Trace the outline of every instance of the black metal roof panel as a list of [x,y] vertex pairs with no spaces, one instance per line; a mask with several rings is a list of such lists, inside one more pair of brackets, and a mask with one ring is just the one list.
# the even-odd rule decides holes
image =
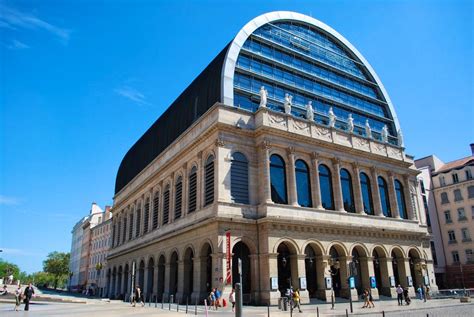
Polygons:
[[115,195],[123,188],[150,163],[188,128],[214,104],[221,101],[221,85],[222,69],[229,45],[227,45],[187,88],[182,93],[129,150],[124,157],[117,172],[115,187]]

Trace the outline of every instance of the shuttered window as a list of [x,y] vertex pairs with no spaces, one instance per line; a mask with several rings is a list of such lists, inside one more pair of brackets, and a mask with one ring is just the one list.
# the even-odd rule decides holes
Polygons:
[[153,229],[156,229],[158,227],[159,205],[159,192],[155,193],[153,204],[153,221],[152,225]]
[[127,218],[128,217],[124,216],[123,221],[123,234],[122,243],[125,243],[126,238],[127,222]]
[[209,157],[206,162],[205,169],[205,180],[204,199],[204,206],[206,206],[213,203],[214,199],[214,158],[211,154]]
[[134,216],[133,212],[130,212],[130,217],[129,228],[128,235],[129,233],[128,239],[131,240],[132,240],[133,236],[133,224]]
[[188,212],[191,213],[197,210],[197,168],[194,166],[191,170],[189,177],[189,189],[188,208]]
[[149,198],[147,198],[146,201],[144,208],[144,227],[143,232],[145,235],[148,231],[149,220],[150,202]]
[[136,212],[136,224],[135,237],[138,237],[140,233],[141,215],[141,205],[138,205]]
[[248,160],[243,154],[239,152],[235,152],[232,157],[231,166],[231,198],[235,203],[249,204],[248,175]]
[[182,211],[182,177],[180,176],[177,181],[175,187],[175,219],[177,219],[181,217]]
[[121,241],[121,228],[122,224],[121,226],[122,222],[120,221],[119,220],[118,226],[117,241],[117,245],[119,245]]
[[163,200],[163,221],[162,223],[163,225],[168,223],[169,221],[169,216],[170,198],[170,193],[169,184],[164,191]]

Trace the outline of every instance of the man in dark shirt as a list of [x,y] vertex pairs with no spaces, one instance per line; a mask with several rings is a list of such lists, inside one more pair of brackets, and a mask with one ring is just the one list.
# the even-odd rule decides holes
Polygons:
[[25,308],[24,310],[27,311],[29,310],[29,305],[31,298],[34,294],[34,289],[32,285],[32,283],[28,283],[30,284],[25,288],[24,292],[24,296]]

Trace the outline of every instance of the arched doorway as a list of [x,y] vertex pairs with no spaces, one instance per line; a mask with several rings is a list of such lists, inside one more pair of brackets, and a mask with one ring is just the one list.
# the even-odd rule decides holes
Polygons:
[[355,284],[355,287],[357,291],[358,295],[360,295],[363,293],[364,289],[363,281],[366,279],[368,280],[368,277],[364,276],[363,276],[365,272],[361,269],[360,254],[358,250],[358,247],[355,247],[352,251],[352,260],[354,272],[353,273],[352,271]]
[[153,280],[154,272],[154,259],[152,258],[150,258],[148,262],[147,275],[147,289],[145,295],[150,300],[151,300],[151,296],[153,292],[154,286],[154,278]]
[[340,258],[343,252],[339,252],[335,246],[332,246],[329,251],[330,261],[329,266],[330,264],[330,269],[332,280],[332,284],[334,292],[335,297],[341,297],[342,284],[341,283],[341,266],[340,268],[341,263]]
[[178,284],[178,255],[176,251],[172,253],[170,260],[170,268],[169,289],[169,295],[174,295],[176,302],[176,296]]
[[130,265],[126,264],[124,270],[124,294],[126,299],[129,298],[130,293],[129,292],[130,287],[129,274],[129,266]]
[[382,254],[381,256],[380,252],[376,249],[374,249],[372,253],[373,260],[374,274],[376,281],[376,287],[378,290],[379,294],[383,294],[382,281],[381,263],[380,263]]
[[233,256],[232,257],[232,286],[239,282],[240,277],[238,271],[238,260],[240,257],[242,264],[242,290],[243,294],[250,294],[251,290],[250,267],[250,251],[247,245],[241,241],[238,241],[232,249]]
[[122,266],[120,266],[118,270],[117,277],[117,292],[116,292],[119,299],[123,299],[122,292],[122,277],[123,273]]
[[413,282],[413,286],[415,290],[415,293],[418,287],[423,285],[422,268],[422,264],[421,259],[419,254],[416,250],[412,249],[411,248],[408,254],[410,269],[410,275],[412,276]]
[[395,283],[398,287],[398,285],[407,286],[407,284],[404,278],[404,265],[403,261],[404,261],[403,253],[399,249],[395,249],[391,251],[393,275],[395,280]]
[[322,251],[315,245],[310,245],[310,244],[305,247],[305,269],[307,285],[307,289],[310,297],[314,298],[318,296],[318,289],[321,287],[318,287],[318,275],[324,276],[324,272],[318,272],[318,266],[320,271],[322,263],[318,263],[318,258],[322,255]]
[[138,284],[137,284],[143,292],[144,282],[144,280],[145,264],[143,260],[141,261],[140,262],[138,272]]
[[297,279],[296,273],[292,274],[294,269],[297,269],[296,257],[293,255],[296,255],[296,250],[289,243],[283,242],[279,244],[277,249],[278,257],[277,256],[278,279],[278,285],[281,296],[285,295],[287,289],[296,285],[295,284],[292,278]]
[[193,276],[194,269],[193,262],[194,254],[193,250],[190,247],[185,251],[184,256],[184,290],[183,288],[184,298],[190,299],[191,295],[194,291],[193,287],[193,283],[194,279]]
[[157,290],[158,294],[157,294],[159,301],[163,300],[163,296],[165,283],[165,259],[164,255],[161,255],[158,261],[158,267],[157,286]]
[[116,269],[114,266],[112,273],[112,280],[109,295],[110,298],[114,299],[116,296],[116,286],[117,288],[116,281]]
[[207,295],[211,290],[212,286],[212,249],[209,243],[205,243],[201,249],[201,284],[200,282],[201,288],[201,292],[203,292]]
[[112,278],[112,274],[110,269],[108,269],[107,272],[107,282],[106,286],[107,288],[106,293],[106,297],[111,297],[111,290]]

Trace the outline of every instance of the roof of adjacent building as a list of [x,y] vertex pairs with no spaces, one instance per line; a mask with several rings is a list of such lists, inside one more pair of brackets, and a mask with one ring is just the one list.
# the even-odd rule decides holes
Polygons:
[[458,169],[468,165],[474,164],[474,156],[469,156],[464,158],[463,158],[444,164],[442,167],[435,171],[436,173],[440,173],[447,172],[454,169]]

